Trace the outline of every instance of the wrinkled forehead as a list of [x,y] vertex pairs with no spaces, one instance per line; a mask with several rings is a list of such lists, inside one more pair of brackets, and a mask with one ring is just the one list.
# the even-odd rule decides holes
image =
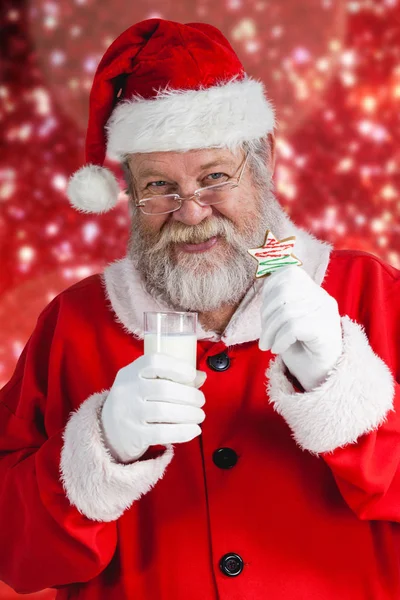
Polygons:
[[164,152],[142,153],[133,154],[127,157],[132,172],[136,179],[141,179],[152,173],[170,173],[171,175],[184,173],[190,175],[195,175],[202,171],[215,167],[222,166],[235,170],[244,154],[241,149],[233,150],[222,148],[211,148],[209,149],[192,150],[183,152]]

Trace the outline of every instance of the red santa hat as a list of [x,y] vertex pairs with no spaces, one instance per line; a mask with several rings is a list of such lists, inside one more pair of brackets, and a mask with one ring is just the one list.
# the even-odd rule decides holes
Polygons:
[[133,25],[119,36],[106,51],[96,71],[90,95],[89,120],[86,141],[86,165],[77,171],[70,179],[67,192],[73,206],[82,212],[103,213],[114,207],[118,199],[119,185],[112,172],[102,166],[106,157],[121,161],[129,154],[162,151],[182,151],[215,147],[227,147],[233,149],[243,142],[261,138],[274,129],[274,110],[265,95],[262,83],[247,76],[242,65],[228,41],[216,27],[202,23],[183,24],[160,19],[149,19]]

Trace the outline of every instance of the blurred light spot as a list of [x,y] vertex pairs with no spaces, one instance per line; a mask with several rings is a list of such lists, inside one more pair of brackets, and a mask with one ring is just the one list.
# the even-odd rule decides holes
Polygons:
[[346,172],[350,171],[354,164],[353,158],[349,157],[345,157],[338,163],[337,167],[337,171],[340,172]]
[[350,87],[354,85],[356,82],[356,77],[351,73],[345,71],[345,72],[340,73],[340,77],[342,82],[346,87]]
[[331,39],[329,43],[329,49],[334,53],[340,51],[342,45],[339,39]]
[[84,240],[88,243],[90,243],[98,236],[99,232],[99,228],[97,224],[93,222],[87,222],[83,227],[83,236]]
[[45,89],[38,87],[33,90],[31,95],[36,104],[35,108],[38,115],[45,116],[50,113],[50,99],[49,95]]
[[318,59],[316,63],[316,67],[319,71],[326,72],[329,68],[330,64],[330,60],[327,58],[323,57],[323,58]]
[[63,191],[66,189],[67,181],[66,177],[61,174],[57,174],[53,176],[52,180],[52,184],[54,188],[58,190]]
[[283,158],[288,159],[292,157],[293,155],[293,149],[291,145],[283,138],[278,138],[276,144],[277,148],[279,152]]
[[253,53],[257,52],[260,48],[260,44],[259,42],[254,40],[249,40],[251,41],[247,41],[245,45],[245,48],[248,53]]
[[6,200],[12,196],[14,194],[15,190],[15,183],[12,181],[7,181],[5,182],[0,184],[0,199],[2,200]]
[[53,16],[49,15],[45,17],[43,23],[45,28],[51,30],[56,28],[58,24],[58,22],[56,18]]
[[84,59],[83,66],[85,71],[90,73],[94,73],[97,68],[99,62],[99,58],[97,57],[91,56]]
[[292,55],[294,61],[299,64],[303,64],[310,61],[311,55],[311,54],[307,48],[302,47],[298,47],[293,50]]
[[47,235],[49,236],[53,236],[57,234],[59,230],[59,226],[57,224],[53,223],[48,223],[45,230]]
[[14,22],[18,21],[20,17],[20,13],[16,10],[15,9],[11,9],[7,14],[7,17],[10,22]]
[[12,351],[15,358],[16,359],[18,359],[24,347],[22,342],[18,340],[13,340],[12,345]]
[[232,35],[233,39],[238,40],[250,39],[255,36],[256,32],[256,27],[255,23],[252,19],[246,18],[239,22],[237,26],[232,30]]
[[399,195],[398,190],[391,184],[387,184],[382,188],[381,192],[381,196],[386,200],[392,200],[398,197]]
[[92,270],[90,267],[86,266],[78,266],[80,267],[76,267],[75,272],[76,276],[79,277],[87,277],[91,275],[92,274]]
[[361,104],[363,109],[367,112],[374,112],[376,108],[377,104],[377,99],[372,96],[368,96],[364,97]]
[[355,216],[354,220],[356,224],[360,226],[365,224],[366,222],[366,218],[363,214],[359,214]]
[[343,66],[347,67],[351,67],[355,65],[356,61],[356,56],[354,51],[345,51],[341,56],[340,60]]
[[54,51],[50,53],[50,60],[51,64],[55,66],[59,66],[63,64],[65,61],[65,53],[59,50],[54,50]]
[[279,25],[275,26],[271,29],[271,36],[275,38],[280,38],[282,35],[284,30],[283,26]]
[[376,233],[380,233],[386,230],[386,226],[383,220],[378,218],[376,218],[371,221],[371,230]]
[[21,247],[18,254],[21,261],[27,263],[32,261],[35,255],[35,253],[34,249],[30,246],[25,246]]
[[21,141],[24,141],[30,138],[32,131],[32,125],[27,123],[24,123],[19,129],[19,136],[18,136]]

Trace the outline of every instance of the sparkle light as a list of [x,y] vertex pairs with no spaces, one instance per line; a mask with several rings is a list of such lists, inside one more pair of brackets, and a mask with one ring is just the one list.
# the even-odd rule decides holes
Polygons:
[[361,226],[365,224],[366,223],[366,219],[365,215],[361,214],[357,214],[354,218],[356,225]]
[[15,190],[15,183],[12,181],[4,181],[6,182],[0,183],[0,198],[1,200],[5,200],[11,197],[13,194]]
[[67,181],[66,177],[64,175],[60,174],[55,174],[52,179],[52,181],[53,187],[57,190],[63,191],[66,189]]
[[306,48],[302,47],[298,47],[294,49],[293,54],[292,52],[293,59],[296,63],[301,64],[306,63],[310,61],[311,57],[310,51]]
[[337,167],[337,171],[340,172],[347,172],[351,170],[354,164],[354,160],[350,157],[345,157],[338,163]]
[[83,66],[85,71],[90,73],[94,73],[97,67],[99,61],[99,57],[96,57],[98,58],[91,56],[85,58],[83,62]]
[[342,54],[341,58],[341,62],[343,66],[348,67],[352,67],[355,65],[356,61],[356,56],[354,51],[347,51]]
[[31,97],[35,103],[35,109],[37,114],[41,116],[45,116],[49,115],[51,108],[50,100],[49,95],[44,88],[37,87],[31,92]]
[[30,246],[24,246],[22,247],[21,247],[18,254],[21,261],[25,263],[28,263],[32,261],[35,255],[35,253],[34,249]]
[[374,112],[376,108],[377,104],[377,99],[372,96],[367,96],[362,99],[362,108],[367,112]]
[[94,239],[98,236],[99,232],[99,228],[97,224],[93,222],[88,222],[90,223],[86,223],[83,227],[83,237],[86,242],[89,243],[93,242]]
[[284,29],[282,25],[277,25],[271,28],[271,36],[274,38],[280,38],[282,35],[284,31]]
[[241,0],[228,0],[227,7],[228,9],[233,10],[239,10],[242,4]]
[[22,341],[16,340],[12,342],[12,351],[15,358],[16,359],[19,357],[23,349],[24,345]]
[[380,218],[376,218],[371,221],[371,230],[375,233],[381,233],[386,230],[386,225],[384,221]]
[[280,154],[283,158],[288,159],[293,157],[294,152],[292,147],[288,141],[281,137],[280,136],[277,140],[276,145],[278,150]]
[[48,16],[46,16],[43,22],[45,28],[49,30],[55,29],[57,27],[58,23],[57,19],[54,17],[50,15]]
[[381,193],[382,198],[387,201],[393,200],[396,198],[400,198],[400,192],[390,183],[388,183],[382,188]]
[[47,235],[49,236],[53,236],[57,234],[59,230],[59,228],[57,224],[55,223],[48,223],[46,226],[45,230]]
[[255,40],[250,40],[246,42],[245,47],[247,52],[250,53],[254,53],[258,51],[260,46],[259,42],[258,42]]
[[58,66],[63,64],[65,61],[65,55],[62,51],[56,50],[50,54],[50,61],[54,66]]
[[361,134],[369,137],[377,142],[381,142],[388,137],[388,133],[384,126],[381,125],[368,120],[361,120],[358,125],[358,129]]
[[329,49],[334,53],[335,53],[339,52],[342,46],[341,41],[337,39],[331,39],[329,43]]
[[240,40],[252,38],[256,35],[256,27],[255,23],[253,19],[246,18],[240,21],[236,27],[232,31],[232,38],[235,40]]
[[345,71],[341,73],[341,79],[343,84],[347,87],[350,87],[356,84],[356,78],[353,73]]
[[8,12],[7,17],[10,22],[15,22],[19,20],[20,16],[20,15],[19,11],[13,9]]
[[323,72],[328,70],[330,65],[330,61],[328,58],[324,57],[323,57],[316,62],[316,66],[318,70],[323,71]]
[[[400,268],[400,166],[398,141],[400,137],[400,40],[396,28],[400,5],[393,0],[315,0],[306,11],[296,1],[262,0],[227,0],[223,3],[195,0],[173,5],[177,21],[205,21],[222,27],[251,76],[262,81],[277,113],[277,164],[274,178],[277,197],[295,222],[340,247],[356,247],[369,251]],[[15,308],[14,321],[0,321],[1,386],[10,375],[19,352],[34,327],[38,313],[60,290],[103,268],[105,264],[123,256],[130,226],[127,198],[121,192],[117,208],[106,215],[83,215],[70,209],[65,194],[69,175],[83,165],[88,99],[94,72],[107,44],[133,22],[154,16],[172,18],[161,1],[130,3],[128,18],[126,0],[98,3],[85,0],[39,0],[29,3],[8,1],[2,31],[6,75],[0,85],[0,136],[6,143],[0,157],[1,297]]]

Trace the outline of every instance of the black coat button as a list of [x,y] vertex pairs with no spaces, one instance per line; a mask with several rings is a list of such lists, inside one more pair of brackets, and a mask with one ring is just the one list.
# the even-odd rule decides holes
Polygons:
[[220,561],[219,565],[222,571],[225,575],[233,577],[239,575],[243,570],[244,565],[243,560],[238,554],[232,553],[228,553],[223,556]]
[[238,460],[238,457],[235,451],[229,448],[220,448],[215,450],[213,454],[213,461],[215,465],[222,469],[229,469],[235,466]]
[[220,372],[224,371],[228,369],[230,365],[230,360],[225,351],[221,353],[207,358],[207,363],[210,368],[215,371],[220,371]]

